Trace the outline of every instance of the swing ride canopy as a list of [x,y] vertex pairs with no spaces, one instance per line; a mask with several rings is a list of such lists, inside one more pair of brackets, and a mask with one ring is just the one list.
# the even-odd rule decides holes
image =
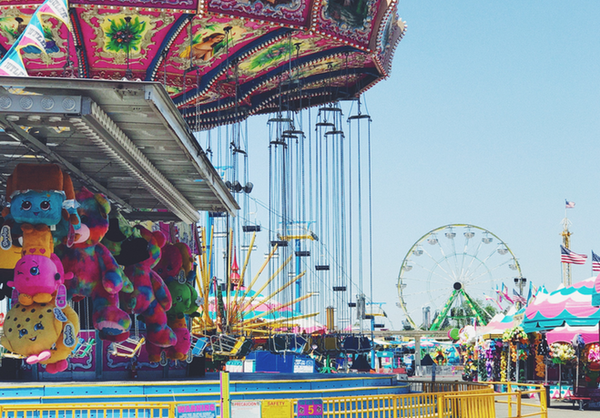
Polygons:
[[[42,25],[46,41],[46,53],[31,45],[21,50],[28,76],[45,77],[72,77],[117,80],[124,79],[161,82],[191,127],[197,130],[242,119],[250,115],[284,109],[296,109],[356,96],[389,75],[394,50],[407,26],[397,17],[396,0],[69,0],[72,31],[53,17],[43,16]],[[23,31],[42,0],[0,0],[0,52],[5,54]]]

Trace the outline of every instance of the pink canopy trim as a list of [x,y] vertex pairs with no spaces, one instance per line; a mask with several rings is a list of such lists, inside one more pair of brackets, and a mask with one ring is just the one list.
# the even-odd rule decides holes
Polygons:
[[547,332],[546,336],[548,343],[561,342],[571,342],[575,336],[575,335],[580,334],[586,344],[594,343],[599,341],[598,329],[598,325],[591,327],[572,327],[566,324],[566,326],[555,328],[554,330]]
[[[533,319],[538,312],[546,318],[555,318],[565,312],[579,318],[588,317],[597,313],[600,308],[591,305],[591,300],[596,278],[593,277],[566,288],[562,287],[550,294],[538,294],[534,302],[527,307],[525,315],[529,319]],[[587,288],[583,293],[584,288]]]

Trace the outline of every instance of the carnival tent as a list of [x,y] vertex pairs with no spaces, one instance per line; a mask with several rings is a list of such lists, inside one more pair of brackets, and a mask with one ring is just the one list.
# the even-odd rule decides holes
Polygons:
[[557,342],[571,342],[577,334],[581,335],[585,344],[595,343],[599,341],[599,334],[598,323],[594,326],[572,326],[566,325],[547,332],[546,337],[549,344]]
[[538,331],[550,331],[563,326],[578,327],[584,326],[591,327],[599,323],[600,317],[600,307],[596,307],[592,306],[592,295],[596,292],[594,286],[596,277],[592,277],[567,287],[561,286],[555,291],[548,294],[538,294],[534,302],[527,306],[525,313],[525,317],[522,324],[524,331],[528,333]]
[[525,307],[517,311],[513,306],[506,314],[500,313],[496,314],[486,326],[481,327],[477,327],[476,332],[477,337],[481,336],[486,339],[489,338],[500,338],[505,331],[516,326],[521,325],[525,312]]

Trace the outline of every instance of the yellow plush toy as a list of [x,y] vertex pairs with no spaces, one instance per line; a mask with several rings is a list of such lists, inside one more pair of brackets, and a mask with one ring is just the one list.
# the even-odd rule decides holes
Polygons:
[[54,252],[54,243],[49,225],[41,224],[34,225],[28,224],[23,224],[21,227],[23,234],[23,240],[22,255],[41,255],[50,258],[52,253]]
[[33,303],[27,307],[17,302],[9,311],[6,317],[4,328],[5,335],[0,339],[0,343],[9,351],[24,356],[28,364],[42,363],[46,365],[46,372],[55,373],[66,370],[68,366],[67,359],[75,347],[79,330],[79,319],[75,311],[69,305],[61,310],[55,306],[54,302],[50,303]]

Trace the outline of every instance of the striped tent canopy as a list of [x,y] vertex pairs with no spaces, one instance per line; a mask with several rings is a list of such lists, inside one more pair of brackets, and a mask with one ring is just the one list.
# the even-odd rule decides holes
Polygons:
[[561,286],[556,290],[548,294],[538,294],[534,302],[527,306],[524,319],[522,325],[525,332],[546,331],[550,331],[560,327],[568,326],[573,327],[587,326],[586,327],[597,325],[600,319],[600,307],[592,306],[592,297],[596,292],[594,286],[596,277],[592,277],[567,287]]

